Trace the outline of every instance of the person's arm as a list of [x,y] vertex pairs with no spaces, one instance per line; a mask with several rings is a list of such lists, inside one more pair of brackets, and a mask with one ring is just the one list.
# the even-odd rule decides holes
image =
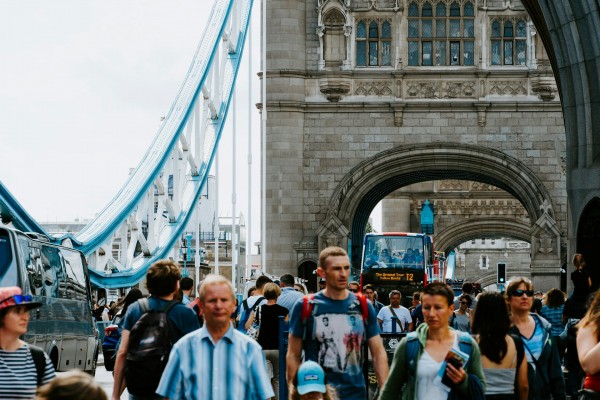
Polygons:
[[[379,399],[382,400],[396,400],[401,392],[407,380],[406,345],[406,339],[403,338],[397,350],[394,354],[393,361],[388,376],[387,380],[383,386]],[[403,389],[407,391],[407,388]]]
[[387,356],[380,336],[377,335],[370,338],[367,343],[372,356],[372,361],[375,372],[378,382],[379,387],[382,388],[388,378],[389,370]]
[[287,381],[288,387],[292,385],[294,377],[296,374],[301,362],[302,338],[294,336],[290,332],[288,339],[288,349],[286,357],[286,371]]
[[114,367],[114,378],[113,391],[111,399],[114,400],[118,400],[123,392],[125,388],[125,376],[124,378],[125,359],[127,354],[129,337],[130,331],[123,328],[121,335],[121,340],[118,351]]
[[600,342],[599,342],[592,326],[589,325],[579,328],[577,336],[577,350],[582,369],[584,370],[587,375],[594,375],[600,372]]
[[518,400],[528,400],[529,389],[528,380],[528,364],[527,360],[525,356],[523,357],[517,371],[517,388]]
[[413,331],[413,327],[414,327],[412,320],[410,320],[412,321],[408,323],[408,331],[411,332]]
[[252,311],[246,323],[245,328],[247,331],[251,327],[254,321],[255,314],[254,311]]

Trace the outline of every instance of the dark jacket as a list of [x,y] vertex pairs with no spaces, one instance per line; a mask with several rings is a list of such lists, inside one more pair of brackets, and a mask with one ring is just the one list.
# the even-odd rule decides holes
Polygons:
[[[557,344],[550,333],[551,324],[542,317],[536,314],[530,314],[534,319],[536,323],[541,325],[544,333],[543,338],[544,343],[540,357],[537,360],[535,368],[529,363],[528,368],[529,394],[529,400],[545,400],[556,399],[563,400],[566,398],[565,393],[565,386]],[[519,335],[521,334],[515,325],[510,328],[510,332]],[[526,355],[529,350],[525,347]]]

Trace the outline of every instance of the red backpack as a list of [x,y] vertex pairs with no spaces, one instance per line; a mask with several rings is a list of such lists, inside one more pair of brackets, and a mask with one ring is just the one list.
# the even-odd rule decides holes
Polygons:
[[[306,327],[308,319],[312,316],[313,311],[314,307],[314,294],[310,294],[303,297],[303,301],[301,317],[301,321],[304,327],[304,331],[303,338],[307,337],[306,336]],[[360,309],[364,326],[365,324],[365,334],[366,330],[367,321],[369,313],[368,305],[366,296],[360,292],[355,294],[360,304]]]

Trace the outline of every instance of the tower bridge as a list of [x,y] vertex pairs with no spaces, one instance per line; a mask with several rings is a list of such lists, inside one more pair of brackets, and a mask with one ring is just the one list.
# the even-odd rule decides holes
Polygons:
[[[600,36],[598,4],[590,0],[277,0],[266,2],[266,74],[266,101],[258,106],[266,119],[266,240],[263,244],[268,273],[311,274],[320,249],[333,243],[348,248],[355,261],[367,221],[375,205],[397,190],[427,181],[458,180],[487,184],[502,190],[521,206],[524,213],[520,218],[485,215],[439,226],[437,241],[445,249],[478,235],[502,235],[531,243],[531,275],[540,290],[558,286],[560,268],[576,252],[584,253],[590,266],[600,264],[594,248],[600,238],[600,135],[597,121],[600,84],[597,78]],[[81,233],[54,239],[84,251],[93,267],[92,279],[97,286],[120,287],[136,283],[153,261],[169,253],[185,229],[206,179],[230,105],[253,2],[249,0],[216,0],[208,24],[182,88],[142,161],[122,190]],[[45,232],[0,184],[0,212],[3,222],[27,231]],[[127,240],[124,260],[114,260],[109,249],[117,237]],[[600,283],[600,269],[591,269],[594,285]],[[110,272],[110,265],[117,265],[117,273]]]

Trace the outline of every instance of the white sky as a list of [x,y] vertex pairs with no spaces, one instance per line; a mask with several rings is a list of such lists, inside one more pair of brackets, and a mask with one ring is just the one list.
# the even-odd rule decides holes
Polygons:
[[[33,217],[40,222],[93,218],[110,201],[125,182],[130,169],[136,166],[157,132],[161,116],[166,114],[184,78],[212,7],[213,0],[106,0],[98,1],[62,0],[44,1],[21,0],[0,2],[0,161],[0,179]],[[260,205],[260,126],[259,115],[254,105],[260,101],[259,81],[260,1],[255,1],[253,13],[252,101],[248,106],[248,48],[246,48],[237,86],[238,100],[238,173],[237,198],[238,210],[247,215],[247,130],[247,109],[253,117],[253,217],[252,242],[259,241]],[[232,165],[222,157],[220,164],[220,215],[231,215]],[[231,128],[223,134],[220,149],[231,149],[232,142]],[[231,127],[232,109],[227,123]]]

